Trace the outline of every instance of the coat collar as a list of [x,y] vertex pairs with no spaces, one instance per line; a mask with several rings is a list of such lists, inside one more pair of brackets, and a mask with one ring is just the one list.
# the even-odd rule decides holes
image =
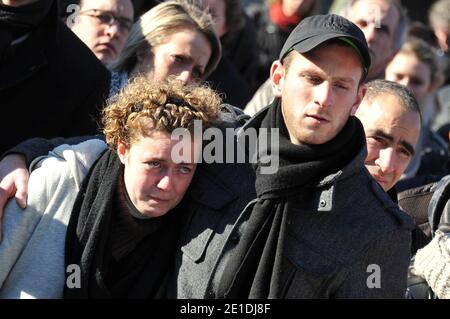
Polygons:
[[[350,177],[358,173],[363,169],[365,169],[364,164],[365,159],[367,156],[367,148],[365,142],[354,158],[345,166],[341,169],[313,183],[309,188],[321,193],[318,197],[317,206],[317,211],[331,211],[333,207],[334,198],[337,182]],[[238,137],[243,135],[248,128],[256,128],[260,127],[261,123],[265,116],[269,108],[279,102],[279,98],[275,98],[273,102],[268,106],[262,109],[253,116],[238,132]],[[245,148],[245,145],[240,144],[241,148]]]

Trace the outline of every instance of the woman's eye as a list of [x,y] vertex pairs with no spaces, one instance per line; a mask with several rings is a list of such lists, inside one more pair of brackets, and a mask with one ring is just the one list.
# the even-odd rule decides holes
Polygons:
[[148,164],[150,167],[157,168],[161,167],[161,163],[157,161],[152,161],[148,162]]
[[188,174],[192,172],[192,169],[191,168],[186,166],[182,166],[181,168],[180,166],[180,172],[184,174]]
[[184,57],[178,55],[174,55],[173,57],[174,61],[178,63],[182,63],[184,61]]

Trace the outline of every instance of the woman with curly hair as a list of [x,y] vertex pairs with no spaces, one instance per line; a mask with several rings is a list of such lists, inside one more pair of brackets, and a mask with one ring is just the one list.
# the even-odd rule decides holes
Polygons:
[[[157,298],[165,295],[167,277],[171,271],[183,213],[181,201],[191,182],[196,168],[195,151],[201,144],[188,134],[175,140],[171,134],[176,128],[193,133],[194,121],[201,121],[203,129],[218,118],[220,99],[217,94],[207,87],[190,87],[173,80],[158,83],[138,76],[114,98],[112,103],[103,110],[103,131],[106,143],[98,139],[90,139],[76,145],[60,145],[48,154],[33,161],[29,182],[27,207],[24,213],[13,199],[7,204],[4,220],[5,231],[0,247],[0,298],[59,298],[63,296],[67,298]],[[183,143],[183,153],[191,154],[190,160],[176,161],[171,154],[179,143]]]

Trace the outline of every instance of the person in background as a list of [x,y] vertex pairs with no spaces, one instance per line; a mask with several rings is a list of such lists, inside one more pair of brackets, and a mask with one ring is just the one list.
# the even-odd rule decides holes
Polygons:
[[450,124],[450,53],[449,49],[450,45],[450,0],[440,0],[435,2],[430,9],[428,14],[429,24],[431,25],[438,40],[439,48],[438,54],[440,58],[445,77],[446,77],[444,85],[436,92],[437,101],[440,107],[440,111],[434,123],[433,129],[442,132],[441,136],[445,139],[449,135],[450,129],[449,130]]
[[[427,240],[422,229],[423,215],[418,201],[412,209],[409,201],[405,201],[406,193],[398,193],[398,184],[400,180],[416,152],[422,126],[421,112],[417,101],[412,93],[404,86],[395,82],[384,80],[375,80],[367,83],[367,92],[355,115],[361,120],[364,127],[368,153],[365,161],[365,165],[368,171],[390,197],[396,203],[413,218],[416,225],[412,232],[411,251],[413,255],[418,247]],[[420,198],[416,196],[411,199]]]
[[368,44],[372,60],[372,64],[368,74],[367,81],[384,78],[384,72],[387,65],[402,46],[406,37],[407,19],[407,15],[399,0],[356,0],[351,3],[342,14],[355,24],[359,26],[364,33]]
[[257,88],[266,81],[270,74],[270,67],[272,62],[277,59],[277,56],[290,33],[302,19],[315,13],[319,13],[320,1],[306,0],[272,0],[268,1],[261,1],[257,7],[255,6],[249,14],[250,17],[254,23],[256,29],[257,39],[258,65],[256,70],[257,74]]
[[81,39],[105,66],[109,66],[118,57],[122,50],[132,26],[134,17],[134,8],[131,0],[80,0],[77,2],[71,1],[64,4],[67,7],[63,11],[66,23],[71,30]]
[[132,78],[139,75],[144,75],[153,80],[162,80],[171,75],[186,84],[199,83],[210,75],[217,65],[221,56],[221,47],[220,42],[215,32],[213,23],[209,14],[201,9],[197,2],[183,0],[170,0],[161,3],[152,8],[138,19],[133,26],[121,54],[110,66],[112,73],[110,96],[115,95]]
[[[395,0],[366,0],[362,1],[356,0],[343,7],[341,14],[360,27],[364,33],[367,40],[372,61],[371,68],[367,76],[366,81],[370,81],[375,79],[384,77],[384,70],[387,64],[393,57],[403,44],[405,38],[407,21],[407,17],[405,12],[399,1]],[[252,116],[273,100],[274,96],[273,86],[270,82],[270,80],[266,80],[258,89],[244,109],[245,113]],[[296,3],[307,3],[308,1],[302,2],[292,1]]]
[[431,47],[423,40],[416,38],[408,38],[400,50],[386,68],[385,78],[403,85],[409,89],[417,100],[421,109],[423,120],[423,127],[416,153],[402,178],[411,178],[415,176],[426,175],[444,175],[448,173],[447,164],[449,160],[448,146],[448,142],[432,130],[433,122],[438,111],[436,102],[435,93],[443,82],[443,76],[437,56]]
[[428,14],[428,18],[430,26],[432,27],[438,40],[438,43],[442,54],[449,54],[450,48],[450,0],[437,0],[431,7]]
[[220,39],[222,47],[222,57],[215,71],[205,80],[210,83],[212,88],[222,94],[225,103],[231,104],[242,109],[256,89],[256,76],[255,69],[257,64],[256,32],[252,22],[245,13],[242,8],[239,0],[203,0],[203,6],[212,14],[216,32]]
[[[368,154],[365,160],[365,166],[369,172],[385,191],[389,193],[399,180],[416,152],[416,146],[419,139],[422,123],[420,109],[415,97],[403,86],[395,82],[383,80],[375,80],[367,83],[367,92],[355,115],[363,123],[366,139]],[[392,197],[396,201],[395,191]]]

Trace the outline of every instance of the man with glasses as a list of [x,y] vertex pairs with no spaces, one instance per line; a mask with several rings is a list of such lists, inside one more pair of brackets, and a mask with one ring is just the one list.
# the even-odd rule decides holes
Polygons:
[[134,8],[131,0],[81,0],[79,4],[79,10],[73,10],[72,7],[67,6],[66,10],[67,18],[66,22],[69,27],[91,50],[104,65],[108,65],[117,58],[123,48],[133,23]]

